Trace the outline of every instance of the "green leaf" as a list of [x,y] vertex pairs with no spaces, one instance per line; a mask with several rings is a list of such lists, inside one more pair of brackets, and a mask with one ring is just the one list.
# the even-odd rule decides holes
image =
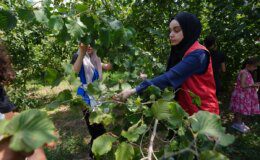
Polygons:
[[81,107],[82,107],[82,108],[86,106],[86,104],[83,100],[82,97],[76,97],[78,98],[74,98],[74,99],[70,101],[70,105],[69,105],[72,109],[72,107],[77,108],[77,112],[78,110],[78,108]]
[[60,102],[62,102],[67,101],[72,99],[73,97],[70,90],[69,89],[65,89],[67,90],[64,90],[58,94],[57,98],[55,99],[58,100]]
[[66,26],[64,24],[62,29],[57,36],[57,39],[61,41],[67,41],[71,39],[71,37],[69,33],[68,34],[68,30]]
[[92,151],[95,155],[99,155],[100,156],[105,154],[110,151],[112,147],[112,143],[114,143],[117,139],[109,135],[104,134],[100,136],[93,141],[92,150]]
[[125,142],[122,142],[117,149],[115,153],[116,160],[132,160],[134,155],[134,151],[133,146]]
[[147,129],[147,125],[142,123],[140,124],[142,125],[139,125],[141,121],[139,121],[139,122],[133,125],[126,131],[123,130],[121,134],[121,135],[129,140],[129,141],[134,142],[138,140],[140,135],[144,133]]
[[135,105],[137,106],[141,106],[142,105],[141,101],[143,100],[138,96],[136,100],[135,101]]
[[119,85],[120,84],[118,84],[114,85],[114,86],[109,88],[109,90],[114,91],[115,92],[120,90]]
[[47,17],[47,16],[43,9],[39,9],[41,10],[35,10],[34,13],[35,16],[37,21],[41,23],[47,24],[49,20]]
[[162,94],[162,98],[167,101],[171,101],[175,96],[173,91],[170,91],[166,89],[165,90]]
[[130,84],[128,83],[124,83],[122,84],[121,85],[121,89],[123,90],[127,89],[131,89],[132,88]]
[[189,116],[188,113],[185,112],[180,105],[176,102],[170,102],[169,108],[170,110],[171,116],[168,120],[168,121],[171,125],[173,128],[173,129],[177,127],[180,127],[181,126],[184,119],[184,118]]
[[192,99],[192,103],[198,107],[200,108],[201,105],[201,101],[200,97],[192,92],[189,92],[190,95]]
[[112,123],[113,122],[113,118],[111,114],[107,114],[102,112],[103,111],[98,110],[96,111],[91,112],[89,119],[90,123],[90,124],[94,124],[94,123],[98,124],[102,123],[106,126]]
[[77,39],[80,39],[84,34],[85,33],[83,29],[87,28],[86,27],[80,20],[79,18],[75,19],[68,19],[69,23],[67,25],[66,23],[67,30],[68,28],[68,33],[73,37]]
[[0,10],[0,30],[9,30],[13,29],[16,25],[17,24],[17,20],[15,16],[9,11],[8,11],[1,9]]
[[59,74],[57,70],[51,68],[47,68],[45,72],[44,80],[47,85],[53,85],[58,80]]
[[18,15],[21,20],[29,22],[33,21],[35,19],[35,15],[32,9],[18,9]]
[[100,31],[100,38],[99,36],[102,45],[106,47],[110,47],[109,46],[111,40],[110,39],[110,35],[109,30],[105,28],[101,28]]
[[1,1],[0,4],[0,9],[9,10],[9,8],[5,3],[4,5]]
[[87,92],[93,95],[100,94],[101,93],[100,84],[99,86],[99,81],[95,81],[95,82],[88,84],[87,88]]
[[90,16],[86,14],[82,14],[80,17],[80,19],[89,30],[92,31],[94,30],[95,20],[93,16]]
[[219,116],[215,114],[205,111],[199,111],[189,118],[192,128],[193,131],[203,135],[214,137],[220,145],[226,146],[234,142],[234,138],[235,137],[229,134],[225,134],[225,128],[221,126],[221,121]]
[[40,111],[35,109],[31,110],[29,110],[21,112],[20,114],[12,118],[8,124],[5,129],[5,132],[12,136],[10,146],[10,148],[16,151],[21,151],[30,152],[46,143],[56,139],[56,138],[53,134],[55,129],[54,126],[52,122],[48,117],[46,113]]
[[146,97],[151,97],[149,96],[154,95],[155,100],[156,98],[160,98],[161,96],[161,92],[160,88],[159,88],[155,86],[149,86],[145,91],[144,89],[143,96]]
[[[86,34],[80,38],[80,42],[84,43],[85,44],[90,44],[92,40],[90,35],[88,34]],[[92,47],[93,47],[93,46],[92,45]]]
[[122,28],[122,23],[120,21],[116,20],[109,22],[110,27],[114,30],[118,30]]
[[[9,124],[9,120],[0,120],[0,138],[2,134],[3,136],[5,133],[5,127]],[[0,139],[1,141],[1,137]]]
[[83,12],[88,10],[88,7],[86,5],[82,4],[75,4],[75,9],[79,12]]
[[51,110],[58,108],[61,104],[62,103],[57,100],[55,100],[50,103],[46,105],[46,109]]
[[49,22],[48,24],[51,29],[59,33],[63,28],[64,23],[62,17],[58,15],[52,15],[50,18]]
[[167,102],[161,99],[159,100],[154,103],[153,104],[151,109],[153,114],[156,119],[161,120],[166,120],[170,118],[171,116],[170,110],[169,107],[171,104],[170,102]]
[[150,108],[146,106],[143,106],[144,112],[143,110],[143,114],[147,117],[152,117],[153,115],[153,114]]
[[229,158],[228,158],[222,154],[215,151],[212,151],[209,150],[201,152],[200,157],[201,160],[229,160]]

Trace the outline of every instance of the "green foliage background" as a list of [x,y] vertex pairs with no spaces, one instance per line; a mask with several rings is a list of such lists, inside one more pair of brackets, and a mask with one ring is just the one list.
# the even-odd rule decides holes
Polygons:
[[241,0],[234,0],[228,1],[214,0],[210,1],[204,0],[180,1],[156,0],[137,0],[133,1],[129,0],[111,1],[106,0],[74,1],[69,1],[66,3],[59,1],[44,0],[43,2],[22,0],[22,1],[3,0],[0,4],[1,8],[0,14],[1,20],[1,38],[5,40],[12,55],[14,64],[18,71],[18,75],[25,84],[27,79],[43,76],[46,67],[61,69],[60,61],[69,60],[76,49],[79,40],[87,43],[91,43],[98,51],[99,55],[104,59],[113,63],[116,69],[122,70],[126,70],[136,73],[141,71],[146,72],[150,76],[163,72],[170,47],[168,41],[168,24],[170,19],[176,14],[181,11],[187,11],[195,14],[200,18],[203,25],[203,30],[200,40],[202,43],[204,37],[209,34],[215,35],[220,49],[227,56],[227,75],[233,75],[224,77],[225,85],[229,86],[233,81],[241,64],[247,56],[259,55],[259,2],[256,0],[245,1]]
[[[256,0],[245,1],[241,0],[194,0],[186,1],[176,0],[172,1],[164,0],[119,0],[115,1],[105,0],[73,1],[51,0],[35,1],[19,0],[0,0],[0,35],[10,52],[17,75],[13,88],[13,100],[19,107],[24,106],[32,108],[37,101],[26,101],[27,83],[33,80],[39,83],[54,86],[64,79],[75,85],[75,77],[68,79],[67,75],[73,76],[72,71],[64,64],[68,64],[72,56],[77,50],[77,45],[80,41],[91,44],[98,51],[98,55],[105,61],[113,63],[113,73],[106,78],[110,94],[139,83],[136,80],[140,72],[147,73],[149,78],[161,73],[165,70],[166,61],[170,50],[168,39],[168,24],[171,18],[180,11],[186,11],[196,14],[200,19],[203,25],[203,30],[199,40],[203,42],[204,37],[209,34],[216,35],[220,50],[227,56],[227,76],[222,77],[227,90],[232,85],[239,69],[245,58],[254,55],[259,55],[259,30],[260,20],[259,9],[260,3]],[[173,141],[167,146],[170,151],[189,148],[188,140],[184,140],[182,136],[186,136],[194,138],[192,145],[196,145],[197,137],[203,142],[206,138],[199,135],[214,136],[220,138],[218,143],[224,146],[234,139],[224,134],[225,129],[219,124],[218,117],[210,116],[204,113],[200,113],[188,119],[177,103],[170,103],[168,98],[156,101],[158,91],[152,89],[148,91],[149,99],[154,102],[151,109],[144,105],[141,107],[141,99],[137,98],[129,102],[128,110],[122,109],[130,115],[141,109],[141,115],[150,118],[150,123],[145,122],[148,120],[137,121],[139,112],[135,117],[129,116],[126,121],[120,114],[116,119],[120,124],[119,117],[127,124],[125,129],[115,131],[120,137],[108,134],[101,136],[94,144],[93,150],[96,155],[102,155],[110,151],[116,141],[119,145],[114,156],[118,159],[123,156],[126,150],[131,151],[126,155],[130,159],[137,153],[131,142],[137,141],[147,128],[147,124],[152,124],[151,117],[168,122],[167,127],[173,129],[177,127],[180,141]],[[113,123],[116,116],[98,111],[91,115],[91,122],[109,124]],[[69,90],[60,93],[57,98],[49,107],[66,103],[75,103]],[[216,152],[214,146],[213,150],[202,150],[196,154],[200,153],[200,157],[206,159],[211,156],[223,159],[227,158]],[[91,90],[95,94],[103,95],[106,91],[95,83]],[[205,119],[214,119],[214,124],[203,123]],[[187,154],[186,159],[193,158],[193,154]],[[107,144],[105,148],[101,148],[103,141]],[[115,105],[105,106],[114,109]],[[185,129],[190,123],[192,128]],[[167,93],[161,97],[170,97]],[[123,136],[127,140],[122,140]]]

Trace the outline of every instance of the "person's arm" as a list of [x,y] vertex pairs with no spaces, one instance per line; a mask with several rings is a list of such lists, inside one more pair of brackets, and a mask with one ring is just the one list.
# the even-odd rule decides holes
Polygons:
[[6,93],[3,86],[0,86],[0,112],[3,113],[7,113],[12,111],[16,108],[14,104],[10,102],[9,98]]
[[224,61],[222,64],[221,62],[221,70],[224,74],[226,71],[226,66]]
[[241,73],[240,77],[241,75],[240,79],[241,77],[241,87],[244,88],[257,87],[255,88],[259,87],[259,83],[255,83],[250,85],[246,83],[246,79],[247,77],[246,73]]
[[180,62],[175,66],[173,67],[168,71],[161,75],[154,78],[150,80],[145,81],[138,86],[137,85],[136,90],[139,94],[141,92],[149,86],[154,85],[158,87],[163,90],[167,87],[172,87],[175,89],[182,85],[185,80],[194,74],[201,74],[205,72],[208,66],[209,58],[209,56],[205,51],[201,50],[196,50],[187,56]]
[[119,94],[118,95],[120,98],[121,96],[123,100],[124,99],[135,93],[140,93],[144,90],[151,85],[154,85],[158,87],[163,90],[167,87],[172,87],[175,89],[181,85],[187,78],[194,74],[201,74],[205,72],[208,66],[209,56],[205,51],[201,50],[198,50],[191,53],[175,66],[165,73],[150,80],[146,80],[144,81],[134,89],[131,89],[125,90]]
[[219,52],[220,60],[221,72],[224,72],[222,73],[226,72],[226,66],[225,62],[226,60],[226,56],[221,52]]
[[87,46],[82,43],[81,43],[79,47],[79,53],[75,62],[73,65],[73,70],[77,73],[79,73],[80,70],[83,62],[83,59],[85,55],[87,50]]

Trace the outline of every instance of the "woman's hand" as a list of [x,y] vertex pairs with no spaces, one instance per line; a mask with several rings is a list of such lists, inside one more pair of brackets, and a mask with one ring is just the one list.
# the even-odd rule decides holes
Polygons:
[[82,43],[80,43],[79,47],[80,53],[81,55],[85,55],[88,49],[88,46]]
[[102,63],[102,68],[105,70],[111,70],[112,68],[112,67],[111,63]]
[[260,87],[260,82],[256,82],[255,85],[256,87]]
[[115,96],[116,98],[116,100],[123,100],[124,101],[125,100],[133,94],[136,93],[136,89],[128,89],[124,90],[120,93]]
[[144,73],[140,73],[140,75],[139,75],[142,80],[146,80],[148,76],[146,76],[148,75]]

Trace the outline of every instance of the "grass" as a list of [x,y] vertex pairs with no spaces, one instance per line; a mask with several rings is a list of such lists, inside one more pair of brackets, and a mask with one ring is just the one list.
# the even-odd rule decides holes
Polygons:
[[44,106],[52,101],[57,95],[61,91],[65,89],[71,89],[66,82],[62,82],[59,86],[53,88],[49,87],[46,87],[38,85],[29,85],[28,88],[29,92],[28,97],[32,99],[37,99],[41,105],[35,108],[41,108],[41,110],[46,111],[54,123],[59,135],[59,139],[57,143],[57,148],[53,149],[44,148],[48,160],[86,160],[88,157],[88,152],[89,148],[88,144],[90,140],[90,136],[89,134],[80,108],[75,108],[71,109],[69,105],[62,105],[58,107],[51,110],[44,107],[39,107]]
[[58,131],[60,137],[58,143],[57,148],[53,150],[51,149],[46,148],[45,150],[48,158],[48,160],[68,160],[77,159],[77,160],[81,159],[82,160],[87,159],[88,155],[87,153],[88,151],[88,145],[90,138],[89,134],[88,134],[85,122],[82,118],[82,116],[81,111],[77,110],[79,111],[70,110],[68,106],[60,106],[59,108],[54,111],[48,111],[48,112],[56,127]]

